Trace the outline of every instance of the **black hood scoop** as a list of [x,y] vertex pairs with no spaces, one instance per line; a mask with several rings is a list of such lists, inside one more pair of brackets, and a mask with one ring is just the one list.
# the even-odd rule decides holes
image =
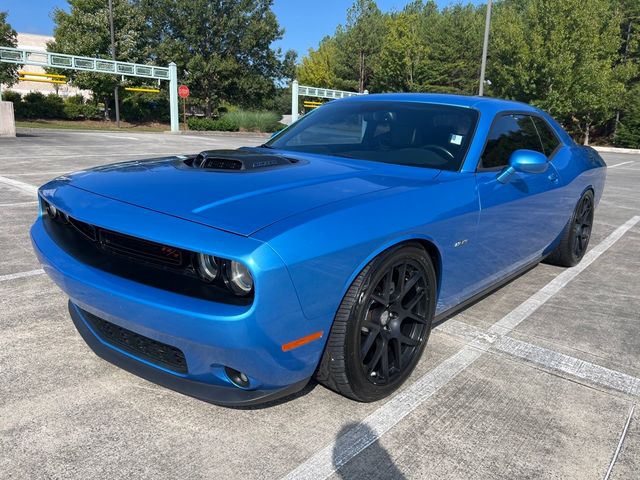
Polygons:
[[224,172],[249,172],[291,166],[301,163],[299,160],[265,152],[264,153],[256,149],[240,149],[238,150],[215,150],[203,151],[194,157],[190,157],[184,160],[184,164],[191,168],[211,171]]

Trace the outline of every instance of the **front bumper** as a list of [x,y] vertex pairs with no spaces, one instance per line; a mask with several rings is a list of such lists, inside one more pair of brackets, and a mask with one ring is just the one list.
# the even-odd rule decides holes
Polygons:
[[[136,207],[96,196],[91,201],[66,198],[66,205],[86,205],[88,210],[66,208],[69,214],[84,221],[90,221],[103,206],[108,209],[110,217],[102,222],[102,226],[138,236],[149,233],[151,224],[156,231],[178,232],[191,243],[179,246],[205,252],[213,245],[220,247],[213,254],[250,261],[254,267],[256,290],[253,304],[244,306],[225,304],[183,295],[141,284],[86,265],[60,247],[48,233],[43,217],[37,220],[31,230],[32,243],[44,270],[70,298],[70,311],[77,329],[92,349],[101,357],[137,375],[175,390],[213,403],[231,406],[252,405],[290,394],[302,388],[313,374],[324,346],[324,339],[284,352],[282,345],[320,329],[304,316],[288,272],[279,257],[266,245],[256,247],[256,241],[150,211],[141,211]],[[174,371],[117,347],[95,333],[83,316],[83,311],[153,340],[176,348],[184,352],[188,369],[183,373]],[[225,366],[245,373],[250,379],[248,388],[236,387],[225,374]],[[119,224],[120,219],[129,219],[126,228]],[[130,226],[140,224],[140,233]],[[86,197],[89,192],[78,192]]]
[[224,406],[231,406],[235,407],[256,405],[275,400],[295,393],[303,389],[308,382],[308,378],[283,388],[268,390],[246,390],[196,381],[169,373],[125,354],[100,340],[96,333],[90,328],[81,309],[69,301],[68,306],[71,317],[79,333],[91,349],[101,358],[133,374],[155,383],[184,394],[209,402]]

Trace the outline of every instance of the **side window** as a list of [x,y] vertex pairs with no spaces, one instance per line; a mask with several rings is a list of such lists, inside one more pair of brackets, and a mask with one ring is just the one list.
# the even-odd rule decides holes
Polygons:
[[527,115],[511,114],[506,114],[496,119],[493,124],[489,133],[488,140],[484,151],[482,155],[481,166],[486,169],[507,166],[512,153],[516,150],[521,149],[526,149],[533,150],[544,153],[537,131],[531,117]]
[[547,157],[551,156],[554,151],[560,144],[559,140],[546,121],[541,118],[537,117],[532,117],[534,123],[536,127],[542,143],[544,150],[544,152]]

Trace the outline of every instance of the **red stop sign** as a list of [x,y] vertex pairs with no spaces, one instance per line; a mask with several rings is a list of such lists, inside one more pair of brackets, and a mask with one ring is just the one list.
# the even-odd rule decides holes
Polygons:
[[178,90],[178,93],[181,98],[186,98],[189,96],[190,92],[189,88],[185,85],[181,85]]

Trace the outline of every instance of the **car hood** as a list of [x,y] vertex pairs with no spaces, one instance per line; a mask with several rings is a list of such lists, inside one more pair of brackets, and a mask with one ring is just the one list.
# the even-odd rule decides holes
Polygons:
[[[253,164],[261,167],[250,170],[223,170],[215,168],[196,168],[192,166],[195,156],[182,156],[127,162],[94,168],[65,176],[63,180],[74,187],[137,206],[182,218],[241,235],[247,236],[282,219],[328,204],[398,187],[412,188],[434,178],[441,171],[420,169],[419,182],[415,177],[415,168],[363,161],[352,161],[314,155],[300,155],[257,148],[234,151],[216,151],[206,152],[209,156],[230,159],[251,155]],[[287,159],[283,164],[276,164],[274,158]]]

